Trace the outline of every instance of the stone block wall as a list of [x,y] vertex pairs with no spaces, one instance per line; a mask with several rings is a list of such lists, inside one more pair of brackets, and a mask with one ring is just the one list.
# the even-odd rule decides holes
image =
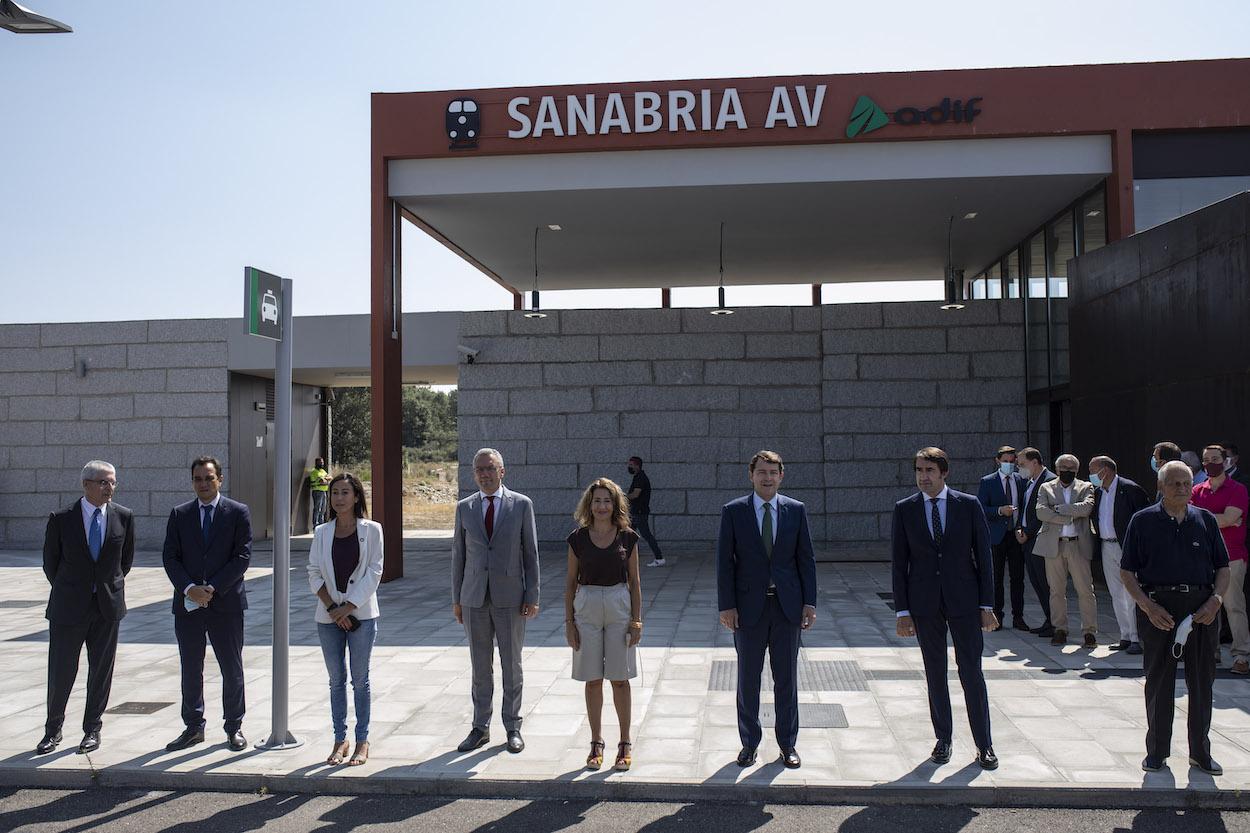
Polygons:
[[180,320],[47,324],[0,325],[0,543],[12,547],[41,545],[48,514],[81,496],[80,471],[90,459],[105,459],[117,467],[119,486],[114,500],[135,511],[140,545],[159,548],[171,506],[191,498],[189,463],[197,454],[215,454],[228,469],[228,378],[225,328],[221,320]]
[[459,379],[461,490],[466,495],[475,488],[468,463],[477,447],[494,446],[504,454],[509,485],[534,497],[541,539],[559,541],[572,528],[571,514],[584,486],[600,475],[628,484],[625,462],[630,455],[642,456],[653,484],[652,513],[662,543],[713,541],[722,504],[749,489],[745,463],[756,450],[769,447],[782,455],[787,465],[783,491],[809,505],[814,536],[829,548],[879,552],[888,537],[892,503],[914,490],[910,458],[918,447],[936,443],[953,456],[952,486],[968,489],[992,467],[993,449],[1004,443],[1023,445],[1025,418],[1020,302],[978,301],[959,312],[943,312],[933,303],[869,304],[744,309],[731,316],[712,316],[702,309],[555,311],[537,321],[517,312],[464,313],[460,341],[480,350],[473,364],[461,364]]

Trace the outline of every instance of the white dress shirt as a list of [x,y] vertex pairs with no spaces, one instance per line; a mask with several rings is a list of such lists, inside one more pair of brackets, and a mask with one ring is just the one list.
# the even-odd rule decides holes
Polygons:
[[1109,485],[1104,488],[1103,493],[1099,506],[1099,536],[1104,540],[1117,538],[1114,522],[1114,505],[1118,480],[1118,476],[1114,476]]
[[[757,528],[762,536],[765,501],[753,494],[753,498],[752,502],[755,509],[757,524]],[[777,514],[779,502],[777,494],[772,499],[766,503],[771,507],[772,523],[772,534],[773,542],[775,545],[778,528]]]
[[103,505],[98,507],[90,503],[85,496],[80,499],[80,504],[86,537],[89,543],[90,539],[92,521],[97,507],[101,512],[101,526],[102,534],[107,528],[107,502]]
[[949,491],[949,487],[944,486],[942,490],[936,498],[931,498],[924,494],[924,517],[931,536],[933,536],[934,531],[932,521],[932,500],[936,500],[938,504],[938,511],[943,531],[948,528],[947,521],[947,499]]
[[498,517],[498,513],[500,509],[500,504],[505,491],[502,484],[497,491],[489,495],[479,490],[479,495],[481,502],[481,508],[483,520],[485,519],[488,508],[492,505],[492,501],[487,498],[496,498],[493,502],[495,507],[496,517]]
[[[198,522],[202,530],[204,517],[204,507],[212,506],[212,520],[215,522],[221,497],[219,492],[211,502],[207,503],[197,500]],[[190,589],[198,585],[191,583],[184,588],[184,596],[186,596]],[[210,590],[213,589],[211,585],[206,585]]]
[[[1060,537],[1076,537],[1077,534],[1074,522],[1068,522],[1061,528]],[[1072,500],[1072,486],[1065,487],[1061,487],[1063,498],[1065,504],[1071,504]]]

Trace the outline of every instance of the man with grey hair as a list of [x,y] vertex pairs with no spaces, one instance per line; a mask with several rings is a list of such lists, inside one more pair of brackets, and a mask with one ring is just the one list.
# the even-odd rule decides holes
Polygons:
[[471,731],[457,749],[464,753],[488,744],[494,686],[493,661],[496,644],[501,661],[503,694],[501,709],[509,753],[520,753],[525,747],[520,731],[523,676],[521,662],[526,620],[537,615],[539,608],[539,567],[536,528],[532,503],[527,496],[503,487],[505,469],[502,454],[494,448],[482,448],[473,455],[473,473],[480,490],[457,503],[452,546],[452,597],[454,618],[466,628],[472,667],[471,693],[474,713]]
[[1034,553],[1046,558],[1046,572],[1050,593],[1051,620],[1055,629],[1051,645],[1066,645],[1068,633],[1066,588],[1070,576],[1078,598],[1084,647],[1096,648],[1097,614],[1091,568],[1094,546],[1090,517],[1095,504],[1095,491],[1092,484],[1076,477],[1080,464],[1074,455],[1064,453],[1056,459],[1057,478],[1038,487],[1036,514],[1042,523],[1034,548]]
[[99,749],[103,715],[110,695],[120,621],[125,615],[124,581],[133,563],[135,538],[132,511],[111,501],[117,484],[115,467],[105,461],[93,460],[85,465],[80,476],[84,495],[66,508],[49,516],[43,548],[43,570],[52,587],[45,615],[49,622],[46,732],[35,750],[42,755],[54,751],[61,741],[66,707],[77,675],[82,647],[86,645],[88,660],[87,696],[83,720],[84,737],[77,750],[82,755]]
[[1136,482],[1119,475],[1116,462],[1110,456],[1100,455],[1091,459],[1089,466],[1091,482],[1095,488],[1095,505],[1091,515],[1096,551],[1100,557],[1120,635],[1119,643],[1112,646],[1112,650],[1124,650],[1129,654],[1141,654],[1134,603],[1120,580],[1120,566],[1122,555],[1122,543],[1133,515],[1150,504],[1149,496]]
[[1137,606],[1138,628],[1144,652],[1145,694],[1147,729],[1143,771],[1159,771],[1170,755],[1175,699],[1177,661],[1183,657],[1187,700],[1189,764],[1211,775],[1221,775],[1222,767],[1211,757],[1209,735],[1213,704],[1214,652],[1218,639],[1217,615],[1230,584],[1229,556],[1216,517],[1207,510],[1191,504],[1192,473],[1185,463],[1173,460],[1162,465],[1158,473],[1161,501],[1136,513],[1129,524],[1123,546],[1121,580]]

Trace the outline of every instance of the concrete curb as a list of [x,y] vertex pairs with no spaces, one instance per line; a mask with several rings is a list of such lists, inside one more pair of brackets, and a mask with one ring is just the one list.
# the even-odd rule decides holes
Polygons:
[[423,776],[312,777],[282,773],[221,773],[111,769],[39,769],[0,766],[0,787],[58,789],[120,788],[154,790],[192,790],[340,795],[408,795],[462,798],[559,799],[622,801],[861,805],[927,805],[950,804],[975,807],[1125,809],[1250,810],[1250,791],[1159,789],[1118,786],[1060,787],[1023,784],[985,787],[894,784],[851,785],[827,784],[784,785],[695,781],[656,782],[558,779],[548,780],[465,778],[459,775]]

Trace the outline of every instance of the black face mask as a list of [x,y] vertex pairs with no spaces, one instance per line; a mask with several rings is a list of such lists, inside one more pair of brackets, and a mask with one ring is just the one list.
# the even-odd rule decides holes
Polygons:
[[1058,477],[1061,483],[1065,486],[1071,485],[1075,479],[1077,473],[1068,471],[1058,471]]
[[628,466],[627,469],[628,473],[632,475],[637,473],[637,468],[633,466]]

